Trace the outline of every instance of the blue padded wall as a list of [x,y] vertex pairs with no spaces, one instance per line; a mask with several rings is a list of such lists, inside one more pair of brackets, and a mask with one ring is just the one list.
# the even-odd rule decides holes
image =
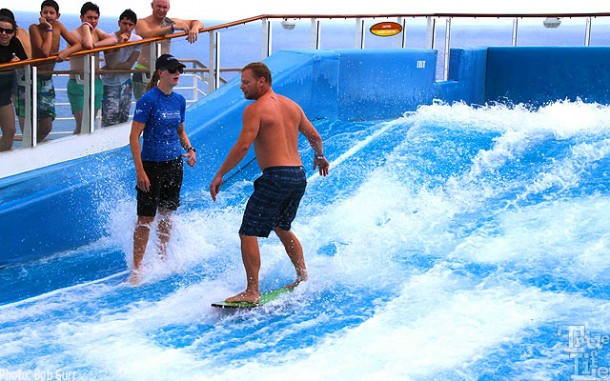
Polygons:
[[610,79],[610,70],[608,70],[610,59],[610,49],[605,47],[490,47],[487,54],[486,91],[486,100],[493,101],[523,103],[538,107],[546,103],[558,100],[567,100],[574,101],[578,99],[588,103],[596,102],[606,104],[610,102],[610,88],[606,85]]
[[448,77],[447,81],[437,83],[438,88],[437,97],[447,103],[451,103],[457,101],[461,101],[470,104],[482,104],[486,102],[485,93],[485,87],[487,60],[487,48],[472,48],[468,49],[451,49],[450,54],[450,63]]

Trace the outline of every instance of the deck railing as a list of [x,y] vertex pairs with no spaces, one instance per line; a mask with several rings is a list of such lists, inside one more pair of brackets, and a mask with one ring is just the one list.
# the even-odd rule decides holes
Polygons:
[[[263,15],[204,28],[197,43],[187,44],[184,33],[148,39],[123,45],[142,45],[142,50],[149,49],[154,57],[160,54],[162,45],[171,41],[171,52],[188,65],[177,91],[185,95],[189,104],[195,103],[238,75],[239,69],[249,62],[264,59],[280,49],[344,49],[415,48],[434,49],[438,50],[437,80],[446,80],[449,72],[449,52],[452,47],[484,46],[551,45],[610,46],[610,13],[532,14],[481,14],[437,13],[431,14],[346,14],[324,15],[285,14]],[[56,57],[0,65],[0,70],[15,70],[22,75],[27,94],[33,94],[26,101],[26,117],[20,124],[15,146],[20,149],[38,146],[36,134],[36,82],[39,66],[54,61]],[[75,53],[72,58],[84,57],[86,69],[82,72],[86,99],[81,134],[91,134],[100,128],[100,115],[95,113],[91,94],[95,93],[95,77],[106,72],[117,72],[103,70],[103,62],[97,62],[104,48]],[[57,63],[53,76],[57,91],[56,100],[57,115],[49,141],[73,134],[74,124],[65,92],[69,70],[66,63]],[[400,26],[400,31],[392,36],[379,37],[369,32],[371,27],[380,22],[391,22]],[[551,42],[553,33],[557,38]],[[139,70],[128,70],[132,74]],[[564,28],[571,33],[561,32]]]

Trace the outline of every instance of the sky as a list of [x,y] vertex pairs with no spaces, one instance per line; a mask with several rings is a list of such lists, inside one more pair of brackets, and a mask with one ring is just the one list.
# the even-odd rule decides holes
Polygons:
[[[369,0],[309,0],[305,1],[285,0],[230,0],[226,3],[204,0],[171,0],[170,17],[205,20],[223,20],[232,21],[265,14],[361,14],[418,13],[572,13],[595,12],[610,12],[609,2],[598,0],[513,0],[507,1],[489,0],[481,5],[481,0],[465,0],[461,1],[451,0],[387,0],[383,1]],[[140,18],[151,14],[150,0],[133,0],[129,2],[114,0],[91,0],[100,6],[101,16],[117,16],[126,8],[132,8]],[[41,0],[24,0],[18,1],[0,0],[0,8],[5,7],[15,11],[24,11],[39,12]],[[60,6],[60,13],[78,14],[85,0],[57,0]]]

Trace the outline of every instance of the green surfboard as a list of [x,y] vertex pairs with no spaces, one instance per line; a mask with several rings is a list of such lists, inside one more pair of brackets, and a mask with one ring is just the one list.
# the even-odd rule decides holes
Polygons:
[[282,287],[277,289],[264,293],[260,295],[260,299],[258,303],[242,302],[224,302],[226,301],[217,302],[210,304],[214,307],[225,308],[253,308],[262,306],[281,297],[281,296],[286,294],[292,292],[293,288]]

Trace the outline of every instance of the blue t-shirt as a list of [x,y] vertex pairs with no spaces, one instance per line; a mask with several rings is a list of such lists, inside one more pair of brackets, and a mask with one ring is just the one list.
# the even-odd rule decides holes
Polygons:
[[136,105],[133,120],[144,123],[142,151],[141,155],[143,161],[148,161],[159,162],[172,160],[180,157],[182,152],[181,146],[178,134],[178,129],[185,119],[186,99],[181,95],[173,92],[169,95],[165,94],[156,86],[143,95]]

